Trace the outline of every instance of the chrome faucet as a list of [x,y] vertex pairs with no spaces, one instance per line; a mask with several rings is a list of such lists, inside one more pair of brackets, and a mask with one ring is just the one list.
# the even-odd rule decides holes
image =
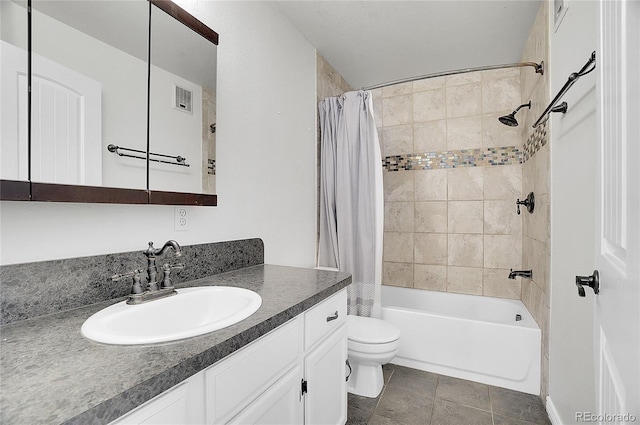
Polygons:
[[532,279],[532,270],[519,270],[513,271],[515,270],[511,269],[508,278],[510,279],[514,279],[518,276],[525,278]]
[[175,240],[168,240],[160,250],[153,247],[153,242],[148,243],[148,249],[143,252],[147,258],[147,280],[146,287],[143,289],[140,275],[143,270],[136,270],[133,272],[111,276],[112,281],[117,281],[127,277],[133,277],[133,282],[132,289],[126,304],[140,304],[149,301],[178,294],[171,282],[170,273],[172,269],[183,269],[185,264],[179,263],[171,265],[167,263],[163,265],[162,270],[164,276],[159,289],[157,280],[156,257],[164,254],[168,248],[173,248],[176,257],[182,257],[181,246]]

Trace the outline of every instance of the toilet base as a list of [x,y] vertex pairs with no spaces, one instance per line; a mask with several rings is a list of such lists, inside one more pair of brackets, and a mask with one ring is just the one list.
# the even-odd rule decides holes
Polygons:
[[382,390],[384,381],[382,367],[380,364],[355,364],[351,360],[352,373],[347,384],[347,391],[352,394],[372,398],[376,398]]

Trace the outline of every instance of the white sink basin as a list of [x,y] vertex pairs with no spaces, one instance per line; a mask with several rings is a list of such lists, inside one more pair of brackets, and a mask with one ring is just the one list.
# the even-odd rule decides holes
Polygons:
[[258,310],[262,301],[260,295],[247,289],[221,286],[209,286],[178,289],[176,295],[137,305],[127,305],[125,301],[110,306],[96,313],[87,319],[82,326],[81,331],[86,338],[102,343],[127,345],[148,344],[171,341],[201,335],[233,325],[248,317]]

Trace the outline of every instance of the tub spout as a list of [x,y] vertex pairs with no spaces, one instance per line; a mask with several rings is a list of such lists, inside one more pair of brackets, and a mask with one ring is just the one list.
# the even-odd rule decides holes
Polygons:
[[532,279],[532,270],[517,270],[515,271],[511,269],[508,278],[510,279],[514,279],[518,276],[525,278]]

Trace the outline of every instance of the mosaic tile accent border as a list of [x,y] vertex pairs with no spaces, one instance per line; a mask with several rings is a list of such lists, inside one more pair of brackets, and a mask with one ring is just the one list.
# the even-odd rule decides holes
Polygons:
[[542,123],[544,124],[539,125],[529,137],[525,143],[523,147],[523,163],[527,161],[531,158],[543,147],[547,144],[547,122]]
[[508,146],[506,147],[431,152],[416,154],[396,155],[383,158],[383,169],[386,171],[439,169],[467,167],[489,166],[523,164],[523,150],[514,146]]

